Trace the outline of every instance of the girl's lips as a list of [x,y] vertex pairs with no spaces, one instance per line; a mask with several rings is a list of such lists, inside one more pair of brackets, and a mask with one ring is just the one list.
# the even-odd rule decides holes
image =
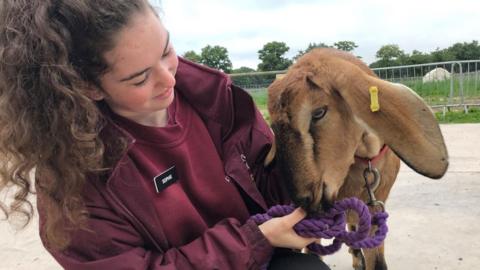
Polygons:
[[155,97],[157,99],[165,99],[167,98],[171,96],[169,95],[171,95],[173,91],[173,87],[171,88],[170,88],[161,94]]

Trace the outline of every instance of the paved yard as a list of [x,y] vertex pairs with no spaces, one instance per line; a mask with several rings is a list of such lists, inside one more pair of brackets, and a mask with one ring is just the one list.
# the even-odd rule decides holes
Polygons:
[[[390,217],[388,222],[390,229],[386,242],[386,258],[390,270],[420,269],[445,270],[477,269],[480,263],[480,124],[442,125],[450,156],[450,166],[447,174],[442,180],[430,180],[415,173],[404,165],[387,204]],[[42,248],[37,235],[38,222],[36,219],[27,229],[16,234],[5,222],[0,222],[0,269],[11,270],[52,270],[61,269],[56,263]],[[349,255],[345,249],[325,259],[334,270],[352,269]]]
[[[398,178],[387,203],[387,209],[390,215],[388,222],[390,230],[386,242],[385,250],[387,263],[390,270],[404,270],[408,269],[433,270],[465,270],[478,269],[480,262],[480,200],[480,124],[462,124],[460,125],[443,125],[442,129],[450,156],[450,164],[449,169],[445,177],[439,180],[432,180],[417,174],[403,164]],[[332,269],[338,270],[351,269],[351,260],[346,248],[344,250],[325,259],[330,265]]]

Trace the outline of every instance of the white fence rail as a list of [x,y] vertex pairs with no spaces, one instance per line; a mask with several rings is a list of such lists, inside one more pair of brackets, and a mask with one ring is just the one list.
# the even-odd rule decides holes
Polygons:
[[472,60],[468,61],[455,61],[393,67],[377,68],[373,70],[379,77],[386,80],[405,84],[416,91],[433,108],[441,108],[444,112],[453,108],[461,108],[468,113],[468,106],[480,106],[480,60]]

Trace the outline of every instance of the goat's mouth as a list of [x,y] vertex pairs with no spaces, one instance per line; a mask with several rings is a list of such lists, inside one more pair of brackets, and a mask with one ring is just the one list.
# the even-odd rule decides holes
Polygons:
[[334,199],[328,199],[327,196],[323,195],[321,200],[320,203],[320,207],[321,211],[327,212],[328,211],[333,207],[334,203]]
[[310,215],[314,215],[323,213],[329,211],[333,207],[336,197],[332,194],[328,193],[324,183],[323,186],[320,190],[312,190],[310,196],[305,197],[301,197],[295,196],[293,201],[296,205],[301,207]]

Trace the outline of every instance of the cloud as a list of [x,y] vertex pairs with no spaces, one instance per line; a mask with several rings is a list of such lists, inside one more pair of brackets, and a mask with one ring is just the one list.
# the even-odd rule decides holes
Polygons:
[[199,51],[206,45],[218,45],[226,47],[235,68],[242,66],[256,67],[258,63],[258,51],[269,41],[283,41],[291,48],[287,55],[292,58],[298,51],[306,48],[310,42],[322,42],[332,45],[335,41],[348,40],[356,42],[359,47],[353,52],[360,56],[368,63],[375,61],[375,53],[382,45],[397,44],[407,53],[415,49],[426,52],[434,51],[437,47],[445,48],[457,42],[468,42],[479,39],[479,33],[475,30],[480,23],[480,17],[477,13],[478,5],[475,1],[461,0],[452,1],[412,0],[405,0],[401,2],[370,0],[359,1],[351,0],[323,1],[299,0],[295,1],[279,0],[246,0],[242,1],[208,0],[197,1],[191,0],[163,0],[161,4],[165,24],[172,34],[172,40],[179,54],[189,50]]

